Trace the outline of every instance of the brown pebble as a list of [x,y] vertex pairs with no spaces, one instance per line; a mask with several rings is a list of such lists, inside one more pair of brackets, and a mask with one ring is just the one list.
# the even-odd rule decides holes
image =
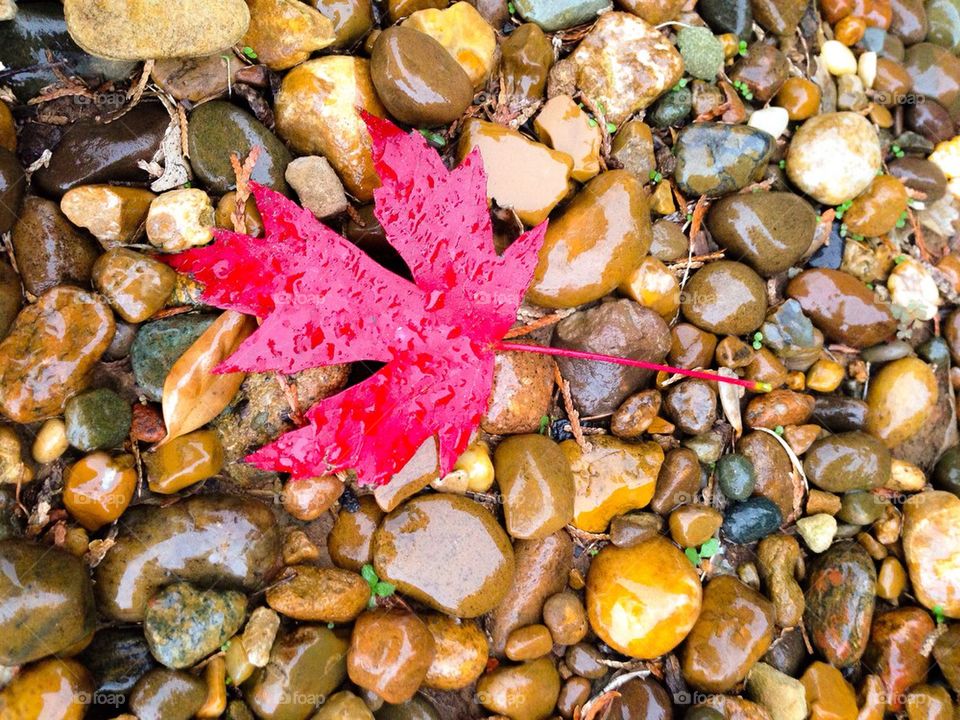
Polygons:
[[505,648],[505,654],[510,660],[519,661],[532,660],[544,656],[552,650],[553,644],[551,632],[545,625],[537,624],[518,628],[509,634]]
[[315,520],[332,506],[339,497],[343,490],[343,482],[334,476],[321,476],[308,478],[289,480],[284,487],[282,498],[284,509],[297,520],[308,521]]
[[559,645],[572,645],[580,641],[587,635],[588,623],[585,609],[579,598],[571,592],[561,592],[547,599],[543,607],[543,621],[549,629],[555,643]]

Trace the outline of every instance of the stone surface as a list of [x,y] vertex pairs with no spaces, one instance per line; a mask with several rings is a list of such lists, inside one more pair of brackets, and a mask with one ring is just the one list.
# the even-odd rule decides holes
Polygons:
[[346,212],[348,203],[343,186],[335,171],[326,158],[315,156],[306,156],[295,159],[288,164],[285,171],[285,179],[297,194],[301,205],[312,212],[319,220]]
[[760,179],[767,165],[775,145],[774,138],[761,130],[742,125],[730,125],[722,123],[702,122],[691,124],[681,130],[674,145],[674,153],[677,160],[674,178],[681,192],[688,196],[706,195],[719,196],[738,190]]
[[845,492],[853,490],[867,490],[884,485],[890,475],[890,453],[879,440],[862,432],[855,431],[832,435],[815,442],[806,453],[804,459],[804,471],[811,484],[830,492]]
[[534,128],[539,140],[555,150],[567,153],[573,160],[574,166],[570,177],[579,182],[587,182],[600,171],[599,161],[601,138],[599,127],[569,95],[558,95],[547,101],[535,119]]
[[148,209],[155,196],[152,192],[139,188],[117,187],[106,185],[81,185],[70,190],[61,198],[60,209],[73,225],[86,229],[107,249],[134,242],[143,230]]
[[866,430],[880,439],[889,447],[893,447],[909,439],[920,431],[928,420],[934,407],[937,403],[939,391],[935,374],[929,365],[917,358],[904,358],[885,365],[872,380],[867,399],[869,410]]
[[104,296],[122,318],[131,323],[139,323],[146,320],[163,307],[176,285],[176,272],[167,265],[149,256],[124,248],[115,248],[106,252],[98,258],[92,269],[93,284]]
[[162,399],[162,389],[167,375],[174,364],[179,358],[214,321],[217,316],[210,314],[186,314],[149,322],[141,326],[138,330],[131,349],[131,364],[138,389],[150,400],[158,402]]
[[764,282],[753,270],[741,263],[724,260],[710,263],[696,272],[687,283],[681,305],[685,317],[697,327],[710,332],[732,335],[743,335],[757,330],[763,322],[767,308],[767,300]]
[[404,21],[404,26],[425,33],[439,42],[465,71],[475,88],[481,88],[494,70],[496,62],[497,38],[491,25],[474,6],[467,2],[460,1],[445,9],[429,8],[416,11]]
[[560,677],[552,659],[548,658],[542,658],[512,667],[502,666],[482,677],[477,686],[477,693],[481,703],[489,711],[518,720],[535,720],[548,717],[555,705],[560,691]]
[[354,626],[347,658],[347,670],[351,681],[360,687],[375,693],[386,701],[394,704],[409,701],[423,681],[435,655],[435,643],[432,635],[423,622],[414,614],[408,610],[378,608],[370,610],[359,617]]
[[429,615],[422,618],[434,639],[435,649],[434,657],[424,679],[424,686],[439,690],[457,690],[468,686],[477,680],[486,668],[489,648],[486,636],[476,622],[458,620],[445,615]]
[[960,617],[960,572],[958,566],[960,559],[955,549],[960,527],[960,499],[954,494],[942,491],[928,491],[913,496],[904,504],[903,545],[911,581],[918,601],[929,609],[939,606],[942,613],[948,617],[955,618]]
[[550,32],[564,29],[592,21],[602,11],[611,9],[611,0],[589,0],[589,2],[574,2],[570,0],[520,0],[515,6],[518,14],[527,22],[535,23],[545,31]]
[[481,421],[481,427],[490,434],[514,434],[537,431],[542,417],[548,413],[552,397],[555,364],[552,358],[535,353],[517,352],[499,352],[495,355],[493,381],[489,405],[485,416]]
[[356,619],[366,607],[371,595],[371,588],[364,578],[354,572],[337,568],[319,568],[309,565],[296,565],[289,567],[293,574],[292,579],[267,590],[266,599],[269,606],[284,616],[297,620],[330,623],[345,623]]
[[17,219],[17,215],[27,184],[23,170],[15,154],[6,148],[0,148],[0,232],[7,232],[13,227]]
[[24,669],[0,693],[0,714],[12,718],[31,720],[49,717],[61,720],[81,720],[86,715],[87,703],[94,689],[90,674],[82,664],[72,659],[47,659]]
[[321,50],[333,44],[336,38],[333,23],[319,11],[298,0],[246,0],[251,15],[249,25],[242,39],[242,44],[253,49],[259,62],[276,71],[286,70],[307,60],[314,51]]

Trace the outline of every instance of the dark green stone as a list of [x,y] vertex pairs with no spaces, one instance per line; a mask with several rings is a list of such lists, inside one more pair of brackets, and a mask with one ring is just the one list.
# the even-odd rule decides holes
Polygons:
[[130,696],[130,707],[139,720],[190,720],[203,705],[206,699],[207,691],[206,685],[202,679],[182,671],[175,671],[161,668],[152,670],[140,679]]
[[733,500],[745,500],[751,496],[754,490],[756,480],[754,467],[749,458],[739,454],[729,454],[720,458],[716,466],[716,472],[719,485],[725,496]]
[[749,0],[699,0],[696,6],[696,11],[714,32],[721,34],[726,33],[733,33],[744,39],[748,39],[752,29],[753,17]]
[[838,519],[853,525],[868,525],[879,519],[883,513],[886,502],[881,498],[871,493],[862,491],[855,491],[844,494],[841,503],[841,509],[837,514]]
[[778,528],[782,521],[782,515],[777,505],[765,497],[752,497],[745,501],[735,504],[728,508],[721,528],[727,539],[731,542],[739,544],[747,544],[763,538]]
[[686,86],[671,91],[662,96],[654,105],[647,114],[645,119],[651,126],[663,128],[679,124],[686,119],[692,109],[692,93]]
[[132,419],[131,405],[122,399],[116,392],[107,388],[100,388],[75,396],[68,401],[64,413],[67,439],[72,446],[84,452],[100,449],[107,449],[121,445],[129,435]]
[[720,123],[694,123],[681,130],[673,149],[677,160],[674,176],[680,190],[688,197],[703,195],[717,196],[737,191],[761,178],[775,146],[775,139],[765,132],[743,125],[731,125]]
[[189,122],[190,163],[197,176],[211,193],[222,194],[235,189],[235,175],[230,162],[231,153],[236,153],[241,159],[246,157],[254,145],[261,146],[261,153],[251,176],[252,180],[281,192],[288,192],[288,187],[284,179],[284,173],[292,157],[288,149],[271,131],[252,115],[226,101],[215,101],[202,104],[192,112]]
[[163,384],[171,368],[176,361],[210,325],[217,317],[209,314],[187,314],[158,320],[144,324],[139,330],[131,348],[131,357],[133,373],[138,386],[148,400],[157,402],[161,401]]
[[960,497],[960,445],[955,445],[950,448],[940,457],[935,466],[932,480],[935,487],[952,493]]
[[92,642],[84,651],[80,659],[93,677],[96,695],[105,700],[112,696],[116,698],[128,695],[138,680],[156,665],[142,632],[137,629],[104,628],[96,633]]
[[246,606],[246,597],[242,593],[234,591],[201,590],[185,582],[178,582],[164,588],[148,602],[144,622],[144,634],[152,654],[162,664],[175,670],[189,667],[218,649],[238,631],[243,623]]

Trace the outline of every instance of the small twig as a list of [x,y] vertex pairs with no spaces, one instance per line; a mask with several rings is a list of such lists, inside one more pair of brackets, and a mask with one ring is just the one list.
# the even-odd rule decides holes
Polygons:
[[564,405],[571,427],[571,431],[577,443],[581,449],[586,450],[587,446],[579,420],[579,413],[576,409],[573,403],[570,391],[569,382],[563,378],[558,366],[554,365],[554,369],[555,379],[563,397]]
[[246,235],[245,209],[247,201],[250,195],[249,180],[260,154],[262,148],[255,144],[241,166],[237,153],[231,153],[230,161],[236,177],[236,184],[235,207],[231,218],[235,232]]
[[524,325],[516,327],[511,329],[504,335],[504,339],[510,339],[527,335],[540,329],[551,326],[559,322],[573,313],[576,309],[570,308],[555,312],[532,321]]

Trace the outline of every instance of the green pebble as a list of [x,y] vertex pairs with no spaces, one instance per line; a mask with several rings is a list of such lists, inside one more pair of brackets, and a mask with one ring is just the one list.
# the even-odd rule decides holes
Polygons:
[[65,414],[66,433],[69,444],[84,452],[115,447],[121,445],[129,434],[132,421],[132,413],[130,405],[115,392],[107,388],[100,388],[73,397],[66,403]]
[[701,27],[685,27],[680,30],[677,36],[677,42],[684,61],[686,72],[696,78],[709,81],[714,79],[723,66],[724,58],[723,44],[709,29]]
[[756,483],[754,466],[750,459],[741,454],[729,454],[724,456],[717,462],[716,471],[718,482],[725,496],[734,500],[745,500],[753,493]]

